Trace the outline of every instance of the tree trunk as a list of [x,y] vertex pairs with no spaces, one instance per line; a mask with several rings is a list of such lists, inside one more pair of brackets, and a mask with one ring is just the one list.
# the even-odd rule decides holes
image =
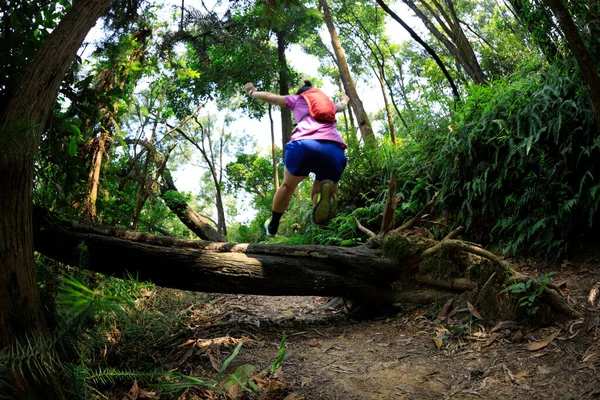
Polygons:
[[[272,115],[272,106],[273,105],[269,104],[269,114],[271,134],[271,145],[272,159],[273,173],[275,185],[275,190],[279,189],[279,181],[277,161],[277,153],[275,139],[274,127],[274,123]],[[285,144],[283,147],[285,148]]]
[[379,5],[397,22],[410,34],[412,38],[420,44],[431,56],[439,67],[446,78],[451,87],[455,100],[455,104],[460,101],[460,95],[457,87],[453,79],[447,70],[444,64],[435,51],[411,28],[395,13],[381,0],[376,0]]
[[[453,11],[454,10],[451,2],[447,1],[451,12],[452,18],[447,16],[443,19],[438,15],[434,9],[425,2],[421,1],[429,11],[440,24],[447,36],[440,32],[428,16],[417,6],[413,0],[403,0],[415,13],[422,21],[428,29],[443,45],[460,64],[465,71],[476,84],[485,84],[486,80],[470,43],[464,34],[457,17]],[[444,22],[451,22],[448,27]],[[438,2],[438,12],[441,7]]]
[[389,129],[390,134],[390,138],[393,144],[396,145],[396,137],[392,109],[388,96],[384,75],[385,73],[383,65],[380,68],[380,74],[376,74],[381,88],[385,106]]
[[[389,305],[400,302],[424,303],[458,297],[463,304],[485,298],[487,303],[478,305],[488,316],[488,321],[507,317],[504,310],[511,310],[509,295],[500,296],[499,292],[508,278],[509,282],[533,281],[529,284],[536,288],[540,285],[536,280],[518,273],[492,253],[463,241],[452,239],[461,231],[457,230],[437,243],[425,229],[417,228],[412,232],[387,231],[395,225],[392,216],[396,199],[395,190],[392,184],[388,193],[390,206],[384,218],[385,230],[368,246],[353,247],[262,245],[189,241],[88,224],[67,223],[39,208],[34,213],[34,240],[37,251],[58,261],[110,275],[122,276],[127,273],[163,286],[205,292],[274,295],[311,295],[344,297],[363,303]],[[569,316],[579,316],[549,282],[541,288],[543,298],[556,310]],[[82,259],[86,260],[86,265],[78,265]],[[82,246],[86,255],[81,258]],[[382,250],[374,249],[379,244]]]
[[351,106],[354,110],[355,115],[357,119],[362,138],[366,144],[373,146],[375,142],[371,124],[362,102],[359,97],[353,80],[351,76],[344,52],[335,29],[327,0],[318,0],[322,9],[325,22],[331,38],[331,42],[346,94],[349,96]]
[[[276,31],[279,68],[279,94],[284,96],[289,94],[289,83],[287,59],[286,60],[285,50],[287,45],[285,37],[285,31]],[[285,145],[289,142],[293,128],[291,110],[287,107],[282,107],[281,110],[282,144],[283,153],[285,156]]]
[[[160,186],[160,193],[162,198],[169,209],[179,218],[181,222],[193,232],[201,239],[219,242],[225,242],[226,238],[217,231],[213,226],[218,224],[208,218],[194,211],[186,202],[181,200],[180,196],[173,196],[166,193],[169,192],[178,193],[178,190],[173,181],[170,170],[166,166],[167,161],[156,149],[151,143],[141,140],[125,139],[126,144],[140,145],[148,153],[146,159],[153,162],[162,179],[162,183]],[[144,185],[148,193],[154,189],[154,185]],[[139,180],[145,182],[149,179],[144,175],[139,177]]]
[[550,62],[556,59],[560,54],[549,33],[555,28],[549,11],[547,9],[539,8],[534,11],[531,4],[528,0],[508,0],[513,8],[516,17],[527,29],[534,41],[539,47],[546,58]]
[[225,214],[221,188],[221,181],[215,181],[216,197],[216,206],[217,212],[218,220],[217,231],[226,238],[227,232],[225,217]]
[[94,222],[96,219],[96,201],[99,187],[102,162],[102,158],[104,157],[106,149],[105,148],[106,142],[109,136],[107,131],[103,130],[96,141],[92,144],[93,152],[89,173],[87,187],[87,191],[82,212],[84,219],[89,222]]
[[107,10],[111,0],[82,0],[77,2],[49,37],[32,62],[9,104],[3,120],[0,124],[0,192],[0,259],[1,266],[0,285],[0,342],[2,347],[11,345],[15,336],[29,332],[40,332],[41,324],[34,270],[31,228],[31,195],[33,180],[33,161],[45,124],[55,100],[61,83],[86,35],[99,17]]
[[[36,250],[58,261],[110,275],[122,276],[127,271],[143,280],[150,280],[158,285],[188,290],[207,292],[276,295],[306,295],[339,296],[370,302],[394,302],[395,296],[389,285],[403,269],[401,264],[392,259],[382,258],[378,252],[363,247],[350,249],[321,246],[282,246],[189,241],[94,225],[62,222],[36,207],[35,220],[35,238]],[[86,257],[81,257],[76,248],[85,242]],[[82,258],[86,260],[86,265],[77,265]]]
[[[74,3],[72,8],[53,31],[32,61],[21,82],[10,101],[0,125],[0,348],[13,346],[17,338],[25,343],[25,336],[34,337],[45,331],[36,283],[33,253],[32,220],[32,195],[34,160],[44,127],[54,104],[62,81],[85,37],[96,21],[109,8],[110,0],[81,0]],[[24,398],[37,398],[34,394],[29,393],[17,377],[17,389]]]
[[165,168],[162,175],[164,183],[160,185],[161,196],[171,211],[179,218],[181,222],[193,232],[201,239],[219,242],[227,242],[226,238],[214,228],[210,220],[195,211],[186,203],[182,201],[177,197],[169,196],[166,192],[178,192],[171,177],[170,172]]
[[589,94],[596,120],[597,128],[600,129],[600,79],[594,62],[576,26],[567,9],[564,5],[561,0],[545,0],[556,17],[563,32],[568,42],[570,48],[577,61],[584,81],[588,85]]

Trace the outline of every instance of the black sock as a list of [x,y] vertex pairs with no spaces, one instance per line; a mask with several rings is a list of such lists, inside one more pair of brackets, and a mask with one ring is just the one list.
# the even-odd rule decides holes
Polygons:
[[279,226],[281,217],[282,217],[283,213],[279,213],[274,211],[272,211],[272,215],[271,220],[268,226],[270,234],[276,234]]

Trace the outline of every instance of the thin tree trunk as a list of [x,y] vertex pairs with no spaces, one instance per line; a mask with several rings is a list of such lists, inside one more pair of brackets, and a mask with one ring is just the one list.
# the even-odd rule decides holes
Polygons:
[[[74,3],[72,8],[52,32],[31,63],[9,103],[0,124],[0,348],[12,347],[18,339],[25,344],[25,337],[36,337],[45,332],[35,275],[35,266],[33,254],[32,217],[32,194],[34,167],[34,160],[45,125],[56,99],[60,85],[85,37],[96,21],[109,8],[110,0],[81,0]],[[22,398],[52,398],[52,387],[36,395],[30,392],[25,383],[17,377],[17,391]]]
[[[279,69],[279,94],[284,96],[289,94],[289,88],[288,67],[285,52],[286,46],[285,31],[276,31],[278,53]],[[282,107],[281,110],[282,144],[283,152],[285,155],[285,145],[289,142],[293,128],[291,110],[287,107]]]
[[594,112],[598,129],[600,129],[600,78],[590,54],[576,26],[567,9],[561,0],[545,0],[556,17],[563,32],[568,42],[570,48],[578,63],[582,76],[588,87],[590,98]]
[[96,202],[98,193],[102,161],[106,151],[105,147],[108,137],[108,133],[103,130],[96,141],[92,144],[93,150],[93,154],[88,179],[86,195],[82,212],[84,219],[89,222],[94,222],[96,219]]
[[[360,21],[358,17],[356,17],[356,22],[366,37],[362,36],[359,31],[352,31],[352,36],[355,36],[361,39],[362,44],[369,49],[377,67],[371,67],[380,84],[380,87],[382,91],[391,140],[394,145],[396,145],[396,138],[393,114],[390,102],[390,97],[392,98],[392,102],[405,127],[408,132],[408,128],[398,108],[395,104],[391,88],[386,80],[385,69],[385,61],[386,57],[376,42],[370,37],[369,32]],[[368,65],[372,65],[364,54],[360,53],[362,57]]]
[[343,84],[346,92],[350,99],[350,105],[354,110],[362,137],[365,143],[371,146],[375,146],[374,136],[371,124],[362,102],[359,97],[353,80],[351,76],[344,52],[342,48],[330,13],[330,9],[327,0],[318,0],[322,9],[325,22],[330,35],[333,48]]
[[444,64],[435,51],[422,39],[417,35],[415,31],[411,28],[395,13],[381,0],[376,0],[379,5],[395,20],[410,34],[412,38],[420,44],[431,56],[439,67],[451,86],[452,90],[455,100],[455,107],[457,102],[460,102],[460,95],[456,86],[453,79],[447,70]]
[[273,173],[275,184],[276,191],[279,187],[279,182],[277,162],[277,155],[275,139],[274,127],[274,123],[272,115],[272,106],[273,105],[269,104],[269,114],[271,133],[271,143],[272,157]]
[[380,84],[380,88],[381,88],[385,106],[389,129],[390,134],[390,138],[393,144],[396,145],[396,139],[394,123],[391,105],[388,96],[385,82],[383,76],[384,72],[382,67],[380,73],[376,75]]
[[[444,46],[459,63],[476,84],[485,84],[486,80],[473,50],[461,27],[459,22],[452,18],[452,22],[450,26],[445,25],[441,17],[437,15],[434,9],[425,2],[421,1],[441,24],[443,30],[449,35],[446,36],[438,30],[429,17],[417,6],[413,0],[403,0],[415,13],[422,21],[428,29]],[[450,21],[450,18],[446,15],[445,19]],[[446,1],[447,4],[452,5],[452,2]]]
[[[133,219],[132,228],[136,232],[139,228],[139,224],[142,210],[151,192],[152,188],[146,186],[147,180],[142,180],[139,184],[136,196],[136,208]],[[165,85],[154,120],[150,137],[148,141],[148,145],[153,148],[155,138],[164,103],[166,99],[167,85]],[[144,165],[141,173],[145,176],[148,175],[152,157],[150,152],[147,152],[147,156],[144,161]],[[163,166],[163,168],[166,167],[166,160]],[[183,11],[183,2],[182,4],[182,13]],[[161,167],[158,164],[157,167]]]
[[560,54],[556,45],[550,36],[550,32],[555,28],[549,10],[540,7],[535,10],[527,10],[527,6],[532,7],[531,3],[527,0],[508,0],[512,6],[514,13],[521,24],[525,25],[533,40],[538,46],[549,62],[555,60]]

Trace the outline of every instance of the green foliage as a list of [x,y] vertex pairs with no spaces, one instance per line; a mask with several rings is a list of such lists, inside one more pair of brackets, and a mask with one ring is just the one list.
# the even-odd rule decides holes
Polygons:
[[283,333],[282,340],[280,346],[278,354],[278,356],[274,362],[273,362],[269,371],[269,375],[274,375],[280,367],[282,364],[285,357],[286,351],[286,335],[284,331]]
[[[228,193],[233,194],[236,198],[241,199],[245,193],[252,195],[252,202],[256,210],[270,210],[274,189],[273,165],[271,157],[263,157],[258,154],[238,153],[235,160],[227,164],[225,171],[228,178],[225,187]],[[281,180],[283,177],[283,166],[278,162],[278,173]],[[282,157],[282,152],[278,149],[278,161]]]
[[504,239],[506,253],[530,252],[558,258],[566,252],[570,241],[592,226],[597,218],[598,203],[594,181],[590,178],[600,175],[598,160],[599,142],[594,130],[593,117],[586,93],[579,80],[569,72],[571,64],[562,65],[551,65],[541,73],[533,73],[534,66],[524,66],[516,75],[493,82],[489,87],[472,87],[468,100],[454,117],[455,125],[437,156],[439,161],[436,168],[441,180],[441,198],[450,211],[458,216],[458,223],[464,223],[474,233],[492,229],[498,239]]
[[62,18],[71,7],[71,1],[67,0],[41,2],[29,0],[4,0],[0,6],[0,71],[0,118],[6,109],[9,100],[17,88],[26,69],[38,50],[42,47],[43,43]]
[[50,337],[40,336],[35,338],[27,337],[24,342],[17,342],[13,347],[4,349],[0,353],[0,392],[9,393],[13,376],[28,376],[33,373],[33,379],[50,382],[54,376],[61,375],[68,379],[62,384],[67,392],[78,398],[90,398],[90,392],[95,384],[111,384],[117,379],[131,380],[144,378],[153,379],[161,375],[157,372],[138,372],[98,366],[92,355],[100,348],[107,345],[107,334],[111,329],[111,325],[117,321],[129,321],[135,310],[135,301],[141,297],[141,291],[151,287],[131,279],[127,280],[109,279],[96,283],[94,288],[70,277],[62,276],[56,303],[58,325]]
[[525,282],[520,282],[509,285],[499,293],[501,294],[508,292],[514,294],[518,294],[522,296],[519,299],[519,306],[525,309],[526,313],[529,315],[535,315],[540,307],[536,303],[546,287],[550,278],[557,273],[553,272],[550,272],[537,279],[537,284],[534,284],[534,280],[530,279]]

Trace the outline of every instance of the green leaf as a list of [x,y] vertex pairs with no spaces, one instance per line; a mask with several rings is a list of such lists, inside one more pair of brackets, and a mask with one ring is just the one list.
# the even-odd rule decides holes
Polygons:
[[590,196],[594,199],[596,198],[596,194],[598,190],[599,188],[600,190],[600,184],[598,184],[594,186],[590,189]]
[[243,344],[243,339],[236,347],[230,356],[224,361],[222,366],[217,377],[217,381],[220,381],[225,371],[229,364],[233,361],[240,351]]
[[14,30],[17,30],[21,24],[20,23],[16,13],[12,12],[9,17],[11,26]]
[[77,150],[78,148],[77,143],[78,139],[76,136],[72,136],[69,143],[68,150],[70,156],[73,157],[77,154]]
[[279,351],[278,356],[274,363],[272,365],[269,372],[271,376],[275,373],[283,361],[286,353],[286,348],[285,344],[286,340],[286,334],[284,331]]

